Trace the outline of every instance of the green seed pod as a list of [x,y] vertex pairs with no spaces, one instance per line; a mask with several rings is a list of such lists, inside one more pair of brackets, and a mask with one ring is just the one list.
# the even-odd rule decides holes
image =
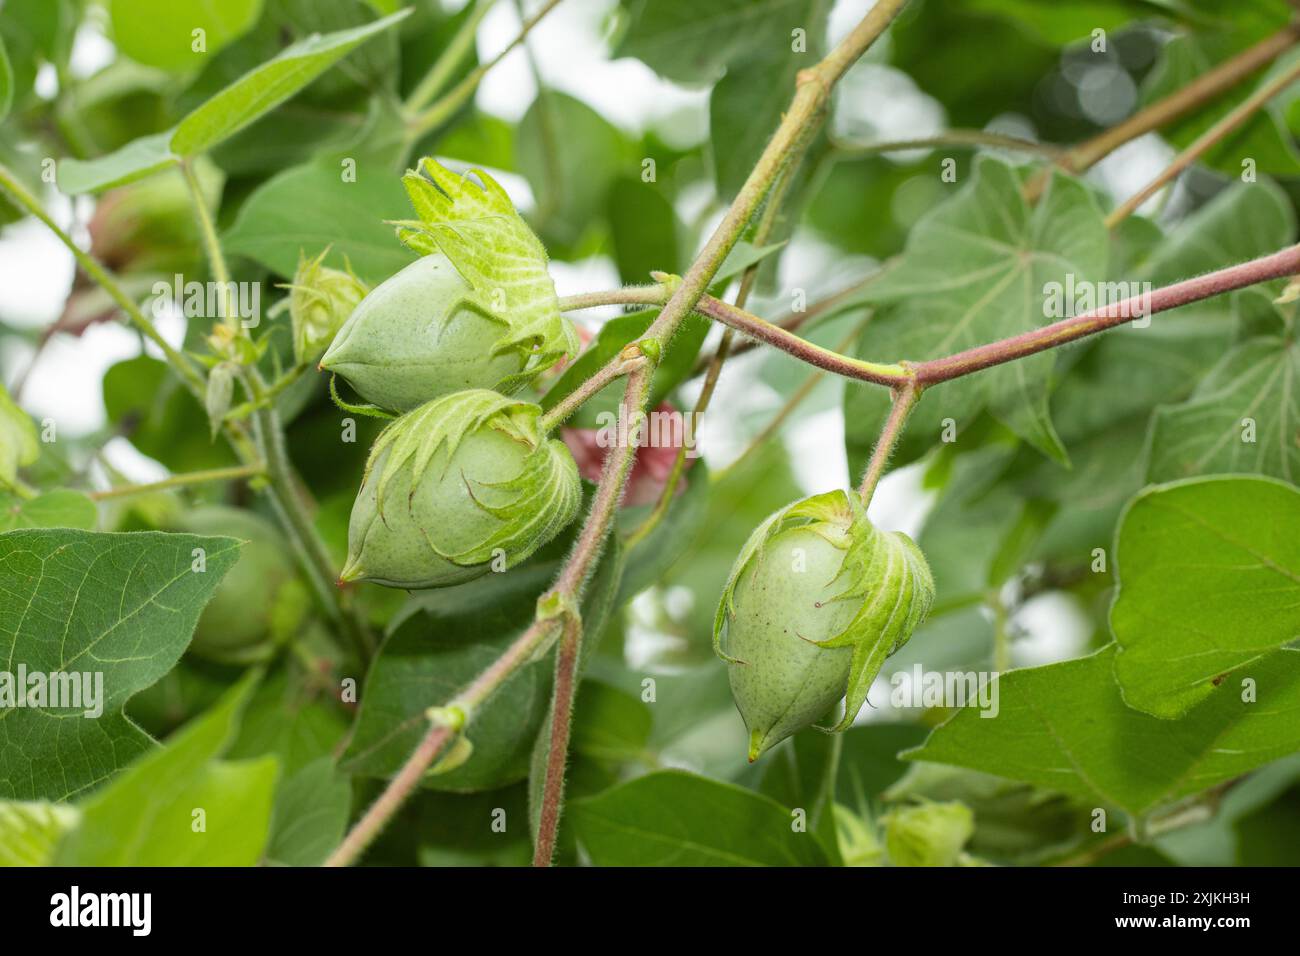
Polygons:
[[962,862],[962,849],[974,832],[974,815],[968,807],[959,802],[928,803],[902,807],[883,817],[886,849],[891,862],[896,866],[954,866]]
[[342,581],[363,580],[410,589],[450,586],[468,581],[495,567],[499,571],[522,562],[575,518],[580,504],[581,490],[576,464],[563,442],[546,437],[539,425],[540,407],[480,389],[460,392],[431,401],[391,423],[375,441],[349,522],[349,559],[340,577]]
[[827,714],[841,698],[846,698],[845,713],[833,730],[846,730],[856,717],[886,657],[903,646],[928,613],[934,597],[933,580],[923,555],[907,535],[875,529],[856,496],[837,491],[804,499],[772,514],[752,533],[733,566],[715,618],[714,643],[718,655],[728,663],[733,696],[750,732],[749,760]]
[[277,645],[297,633],[309,610],[310,595],[298,575],[293,559],[282,544],[282,538],[271,524],[249,511],[221,506],[209,506],[187,513],[179,523],[181,530],[196,534],[233,536],[245,541],[235,566],[226,574],[200,617],[189,651],[201,657],[225,663],[249,663],[265,660],[273,654]]
[[345,271],[323,266],[326,250],[314,259],[301,258],[292,283],[288,287],[290,291],[288,304],[292,326],[295,360],[300,365],[316,361],[335,337],[343,325],[369,291],[369,287],[352,273],[350,267]]
[[403,180],[419,219],[397,223],[399,238],[423,257],[377,287],[355,309],[322,359],[321,368],[339,373],[363,398],[385,408],[406,412],[431,399],[462,390],[480,388],[512,393],[565,356],[577,354],[579,343],[573,324],[561,313],[543,246],[518,214],[503,189],[485,172],[474,170],[483,185],[449,172],[431,159],[423,159],[419,171],[408,171]]

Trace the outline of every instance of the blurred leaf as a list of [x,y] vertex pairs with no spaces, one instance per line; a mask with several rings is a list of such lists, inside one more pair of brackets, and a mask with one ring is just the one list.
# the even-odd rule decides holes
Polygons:
[[[1239,682],[1225,679],[1295,639],[1300,632],[1300,541],[1294,533],[1300,526],[1300,489],[1271,479],[1238,477],[1188,480],[1144,490],[1128,507],[1116,538],[1115,559],[1120,583],[1109,621],[1119,646],[1114,670],[1128,705],[1161,717],[1176,717],[1213,694],[1221,683],[1229,689]],[[1269,690],[1261,685],[1260,693],[1270,700]],[[1253,668],[1241,676],[1254,677]]]
[[248,198],[224,240],[227,252],[249,256],[280,276],[293,277],[301,255],[311,258],[330,248],[326,263],[340,269],[349,263],[357,276],[371,285],[378,284],[411,262],[414,256],[397,240],[392,227],[385,222],[410,216],[409,204],[399,177],[378,160],[357,159],[356,182],[343,181],[338,162],[326,159],[286,170],[263,184]]
[[734,786],[679,771],[661,771],[632,780],[595,797],[572,802],[569,811],[579,841],[596,866],[825,866],[828,861],[818,839],[811,833],[793,832],[791,812],[771,799]]
[[[100,784],[150,747],[151,739],[124,715],[121,708],[134,693],[156,682],[175,664],[187,646],[203,606],[237,558],[240,545],[235,539],[152,532],[125,534],[29,529],[0,534],[0,656],[35,673],[85,673],[100,694],[98,719],[67,719],[69,711],[44,705],[15,707],[0,724],[0,791],[5,798],[67,800]],[[205,555],[205,571],[195,574],[193,552],[201,547]],[[90,701],[73,713],[94,710]]]
[[322,757],[303,767],[284,781],[276,795],[265,856],[269,863],[290,866],[320,866],[342,839],[348,823],[352,795],[349,780],[336,770],[330,757]]
[[3,33],[0,33],[0,122],[7,116],[13,101],[13,93],[14,79],[13,72],[4,41]]
[[[857,354],[877,361],[928,360],[1034,329],[1045,323],[1046,284],[1098,280],[1106,274],[1107,234],[1094,198],[1080,182],[1057,174],[1041,202],[1031,210],[1021,194],[1020,178],[1007,164],[983,156],[976,164],[973,179],[950,199],[921,220],[910,235],[901,262],[863,290],[863,298],[884,305],[863,333]],[[1056,356],[1047,352],[943,384],[920,401],[899,447],[904,460],[918,457],[938,440],[946,417],[954,419],[959,429],[984,407],[1046,455],[1067,460],[1048,413],[1048,393]],[[846,439],[853,457],[871,447],[889,410],[889,395],[885,389],[862,387],[846,390]]]
[[516,167],[529,182],[537,202],[534,218],[543,241],[575,244],[598,218],[611,184],[618,176],[640,172],[626,136],[590,107],[572,97],[544,88],[520,121],[515,135]]
[[1300,651],[1281,650],[1256,663],[1249,672],[1259,686],[1260,702],[1242,702],[1239,689],[1228,683],[1176,721],[1156,718],[1127,707],[1112,674],[1117,647],[1111,645],[1087,657],[1044,666],[1011,671],[999,676],[1000,712],[996,720],[983,720],[978,711],[965,707],[932,733],[924,745],[906,753],[907,758],[961,766],[1037,785],[1083,799],[1116,805],[1133,817],[1208,788],[1300,749],[1300,724],[1291,717],[1300,706]]
[[89,192],[96,192],[130,183],[177,164],[180,160],[172,151],[171,143],[173,134],[171,130],[134,140],[110,154],[87,161],[70,158],[62,160],[56,168],[60,190],[67,195],[73,196]]
[[841,738],[810,729],[797,734],[774,749],[765,759],[758,791],[785,806],[804,811],[806,831],[816,835],[831,862],[840,866],[840,855],[832,807],[835,799],[835,787],[840,765]]
[[256,681],[255,672],[235,686],[205,715],[176,734],[165,746],[138,760],[110,785],[81,805],[81,822],[58,849],[57,864],[65,866],[251,866],[259,860],[266,842],[278,769],[275,758],[234,762],[217,760],[236,731],[240,712]]
[[52,865],[59,842],[67,832],[76,826],[79,816],[76,810],[66,805],[43,802],[20,802],[0,801],[0,867],[37,866],[43,867]]
[[679,267],[678,221],[672,203],[657,183],[646,183],[637,178],[620,177],[611,184],[606,203],[606,216],[610,224],[616,261],[622,281],[628,284],[640,284],[649,281],[651,271],[656,270],[674,273]]
[[[714,82],[726,66],[743,58],[755,48],[772,48],[777,42],[789,47],[792,29],[810,29],[808,14],[809,0],[712,0],[704,17],[695,0],[623,0],[628,22],[612,56],[635,56],[661,75],[681,84],[704,84]],[[787,102],[793,91],[786,90]]]
[[261,14],[263,0],[226,0],[183,3],[172,0],[110,0],[110,19],[114,43],[122,53],[143,64],[173,72],[182,72],[199,68],[207,58],[214,55],[252,27]]
[[645,755],[652,724],[652,716],[649,707],[634,695],[595,679],[587,679],[582,683],[575,702],[571,744],[571,752],[604,761],[640,761]]
[[86,530],[93,530],[97,522],[98,514],[94,503],[83,493],[67,489],[56,489],[31,498],[23,498],[0,491],[0,533],[22,528],[70,528]]

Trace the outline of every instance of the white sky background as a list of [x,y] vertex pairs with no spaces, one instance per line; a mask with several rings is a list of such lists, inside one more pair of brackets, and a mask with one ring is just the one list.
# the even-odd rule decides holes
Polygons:
[[[588,103],[611,122],[634,134],[653,128],[681,147],[704,140],[708,129],[708,92],[683,88],[661,79],[637,59],[609,60],[606,32],[616,0],[565,0],[533,31],[529,44],[546,83]],[[58,335],[50,344],[26,384],[21,403],[37,418],[54,418],[63,434],[87,434],[105,423],[100,383],[112,364],[139,353],[138,337],[122,325],[96,325],[79,338]],[[29,220],[7,228],[0,238],[0,317],[16,326],[41,328],[58,317],[72,280],[73,257],[39,224]],[[862,63],[846,77],[833,122],[840,136],[865,141],[930,135],[946,127],[944,109],[897,69]],[[802,420],[785,438],[800,482],[810,494],[849,484],[843,444],[843,416],[837,403]],[[738,366],[722,377],[719,395],[706,419],[701,440],[705,453],[721,464],[738,453],[747,440],[739,413],[780,406],[780,399]],[[850,261],[809,236],[796,235],[783,261],[783,277],[809,289],[810,299],[849,284],[869,271],[870,261]],[[525,52],[517,49],[485,78],[476,94],[479,108],[509,121],[520,119],[537,91]],[[916,532],[927,508],[916,467],[887,475],[872,505],[872,517],[883,526]],[[1133,192],[1167,161],[1168,149],[1151,136],[1114,155],[1093,173],[1097,182],[1119,195]],[[601,258],[578,263],[551,263],[560,295],[614,286],[619,279],[612,261]],[[479,58],[491,58],[517,35],[520,22],[513,2],[497,3],[479,28]],[[86,27],[74,48],[72,71],[79,76],[90,75],[113,57],[112,45],[96,27]],[[106,451],[108,459],[131,480],[150,480],[166,474],[160,465],[140,455],[124,440],[115,440]],[[1103,113],[1133,94],[1118,80],[1108,87],[1095,75],[1078,78],[1083,106]],[[71,202],[53,192],[45,198],[57,220],[83,242],[92,201]],[[874,0],[839,0],[833,8],[829,41],[836,42],[871,7]],[[1034,659],[1066,657],[1079,637],[1069,628],[1049,627],[1041,633],[1062,633],[1049,647],[1024,647]],[[0,373],[9,386],[30,361],[30,348],[10,345],[0,359]],[[533,199],[522,177],[505,174],[503,183],[521,207],[530,208]],[[682,198],[682,218],[691,222],[713,197],[697,194]],[[1008,116],[995,122],[998,129],[1023,135],[1034,133],[1022,117]],[[162,332],[174,344],[183,338],[182,318],[164,320]],[[56,96],[55,79],[47,73],[37,80],[41,95]]]

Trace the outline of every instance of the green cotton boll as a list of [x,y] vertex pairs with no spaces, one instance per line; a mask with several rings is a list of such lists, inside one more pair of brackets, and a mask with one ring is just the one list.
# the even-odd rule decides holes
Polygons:
[[324,356],[320,367],[341,374],[367,401],[394,411],[410,411],[426,401],[464,389],[493,389],[509,395],[561,360],[576,355],[580,347],[576,329],[560,310],[544,247],[520,216],[502,187],[482,169],[458,176],[427,157],[402,178],[418,219],[395,222],[398,239],[423,257],[377,287],[358,306]]
[[975,831],[974,813],[960,802],[928,803],[904,807],[892,812],[883,818],[886,851],[891,863],[896,866],[953,866],[962,863],[962,849]]
[[410,589],[452,586],[469,581],[493,569],[504,570],[523,561],[576,518],[582,497],[576,464],[563,442],[546,437],[539,425],[541,410],[536,404],[510,399],[492,391],[480,389],[459,392],[430,402],[396,420],[376,439],[350,519],[348,561],[340,577],[343,582],[359,580]]
[[320,368],[340,374],[361,397],[384,408],[405,412],[441,395],[472,388],[494,388],[522,371],[525,359],[516,351],[493,355],[502,327],[464,302],[467,285],[445,256],[433,253],[418,260],[378,286],[357,305],[320,361]]
[[797,501],[770,516],[753,532],[734,564],[715,618],[714,639],[716,653],[728,664],[733,697],[750,733],[749,761],[796,732],[815,723],[845,698],[844,715],[833,730],[846,730],[854,721],[885,658],[903,646],[928,613],[934,598],[934,582],[923,555],[907,535],[875,529],[857,497],[838,491]]
[[238,561],[224,578],[200,616],[189,651],[197,656],[222,663],[246,664],[264,661],[273,655],[278,645],[298,633],[310,610],[310,594],[298,574],[294,558],[283,544],[283,537],[271,523],[249,511],[221,506],[209,506],[190,511],[179,522],[179,529],[193,534],[230,536],[244,540]]

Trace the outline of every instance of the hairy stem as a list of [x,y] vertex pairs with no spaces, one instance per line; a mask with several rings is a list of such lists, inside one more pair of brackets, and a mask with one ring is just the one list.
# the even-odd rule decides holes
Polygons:
[[1139,208],[1144,202],[1253,117],[1269,100],[1300,79],[1300,64],[1297,64],[1260,88],[1212,126],[1172,160],[1170,164],[1141,189],[1113,211],[1105,220],[1107,228],[1113,228]]
[[893,152],[946,147],[997,148],[1049,157],[1055,159],[1065,155],[1066,149],[1058,145],[1037,142],[1013,136],[972,129],[951,129],[932,136],[876,143],[858,144],[835,143],[837,159],[848,160]]
[[1170,285],[1146,295],[1139,295],[996,342],[966,350],[947,357],[917,363],[911,367],[918,385],[928,386],[1063,345],[1146,316],[1270,280],[1300,273],[1300,245],[1279,252]]
[[888,461],[901,435],[907,419],[921,394],[921,389],[913,380],[893,389],[893,404],[889,415],[878,438],[867,466],[859,490],[859,495],[864,506],[869,506],[877,486],[884,473]]
[[587,401],[616,379],[643,365],[645,360],[635,348],[635,355],[628,354],[626,349],[622,361],[606,364],[543,414],[540,420],[540,427],[545,432],[550,432],[563,423]]
[[91,491],[88,495],[92,500],[99,501],[145,494],[153,492],[214,482],[256,477],[265,474],[265,467],[261,462],[243,465],[212,469],[179,474],[154,482],[121,486],[99,491]]

